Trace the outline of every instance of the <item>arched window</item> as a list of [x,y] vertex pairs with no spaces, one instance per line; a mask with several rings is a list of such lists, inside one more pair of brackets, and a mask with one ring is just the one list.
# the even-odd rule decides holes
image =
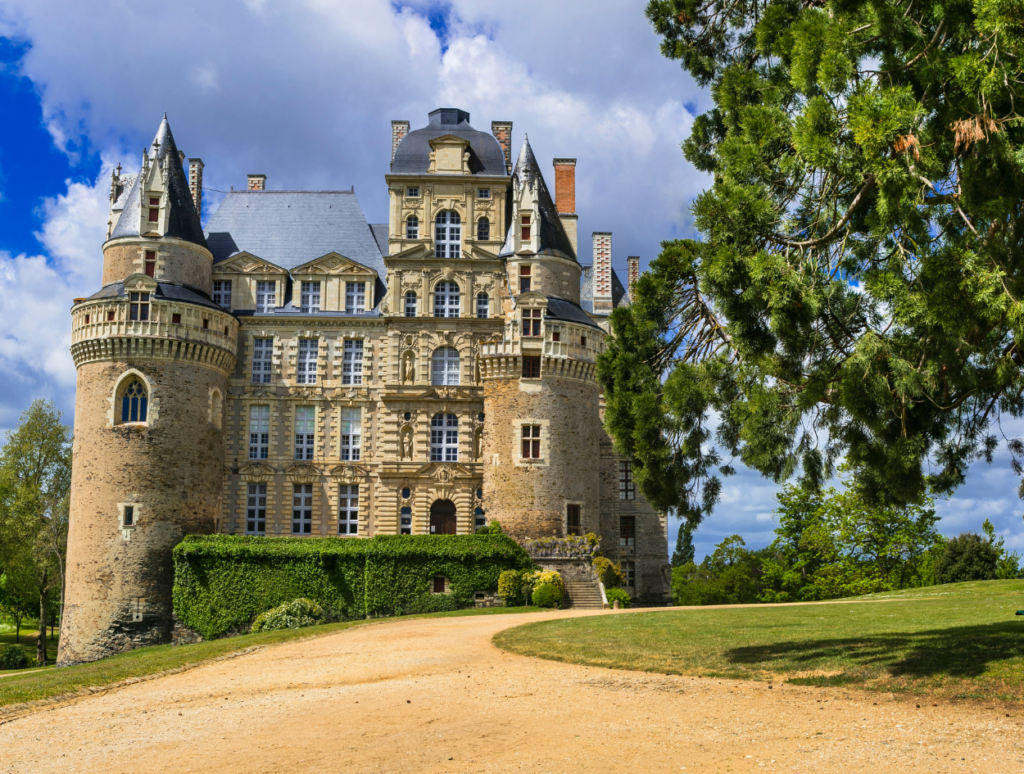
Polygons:
[[458,462],[458,420],[456,415],[439,413],[434,416],[431,421],[431,462]]
[[489,317],[489,297],[487,293],[478,293],[476,301],[476,318],[485,319]]
[[461,219],[457,212],[451,211],[442,211],[436,216],[435,225],[435,253],[438,258],[456,258],[460,256],[461,234]]
[[442,281],[435,286],[434,299],[434,317],[458,317],[460,304],[460,291],[458,285],[453,281]]
[[406,239],[419,239],[419,223],[417,215],[410,215],[406,221]]
[[432,360],[432,385],[460,385],[460,362],[458,350],[451,347],[442,347],[435,350]]
[[417,317],[417,295],[415,291],[408,291],[405,295],[405,317]]
[[483,217],[478,220],[477,229],[477,240],[490,240],[490,227],[489,218]]
[[121,423],[143,423],[147,422],[148,406],[148,394],[145,386],[139,378],[129,380],[122,393],[121,404]]

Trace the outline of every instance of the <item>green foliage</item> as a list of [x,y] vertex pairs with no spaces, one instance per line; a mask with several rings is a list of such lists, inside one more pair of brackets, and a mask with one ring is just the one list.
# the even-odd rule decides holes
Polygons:
[[459,601],[452,595],[448,593],[442,594],[431,594],[418,597],[409,607],[408,614],[425,614],[441,612],[451,612],[459,609]]
[[605,594],[609,605],[613,606],[615,601],[618,600],[621,608],[629,608],[631,604],[631,599],[628,593],[620,588],[605,588]]
[[520,570],[506,570],[500,573],[498,584],[498,594],[503,600],[506,606],[511,606],[521,604],[524,600],[524,572]]
[[29,664],[27,655],[21,646],[12,644],[8,644],[0,648],[0,668],[7,669],[25,669]]
[[317,625],[325,622],[326,617],[322,607],[310,599],[300,598],[282,604],[257,616],[252,625],[252,633],[275,631],[285,629],[294,629]]
[[188,536],[174,550],[175,580],[173,595],[175,612],[186,625],[208,638],[247,629],[258,614],[296,598],[307,598],[321,605],[331,621],[406,614],[425,605],[435,576],[446,576],[456,608],[472,606],[474,591],[496,591],[502,570],[532,568],[532,560],[516,543],[503,534],[481,536],[380,536],[369,539],[323,538],[319,539],[218,536]]
[[605,557],[601,556],[595,556],[592,563],[594,569],[599,581],[604,585],[606,589],[618,587],[622,585],[624,578],[619,565],[613,563]]
[[994,525],[987,518],[983,523],[982,528],[987,540],[996,550],[999,555],[997,562],[996,573],[996,579],[1006,580],[1024,577],[1024,571],[1021,567],[1021,557],[1019,553],[1010,551],[1004,547],[1004,538],[996,536]]
[[499,521],[493,520],[487,525],[488,533],[491,534],[504,534],[501,526]]
[[542,583],[534,588],[532,599],[533,604],[539,607],[552,608],[560,608],[564,595],[564,591],[560,586],[553,583]]
[[[607,405],[606,422],[619,452],[633,459],[638,487],[657,508],[698,523],[718,501],[723,457],[735,457],[777,483],[799,473],[808,490],[817,490],[832,476],[838,460],[847,459],[862,502],[897,507],[920,502],[925,493],[946,495],[961,484],[973,458],[992,459],[999,419],[1024,413],[1024,304],[1024,123],[1015,106],[1024,103],[1024,30],[1019,3],[986,0],[970,3],[756,0],[650,0],[646,12],[662,42],[662,50],[711,91],[714,107],[695,121],[683,152],[694,166],[712,175],[712,186],[695,200],[692,214],[703,241],[670,241],[637,284],[633,303],[612,313],[614,336],[598,364]],[[1013,441],[1010,451],[1024,455],[1024,442]]]
[[696,527],[690,521],[684,519],[680,524],[677,536],[676,546],[671,558],[671,563],[672,567],[681,566],[694,561],[695,555],[695,549],[693,543],[693,533]]
[[1000,558],[999,552],[991,542],[974,533],[964,533],[947,541],[945,549],[936,567],[936,574],[940,583],[955,583],[969,581],[992,580],[996,579],[998,562]]

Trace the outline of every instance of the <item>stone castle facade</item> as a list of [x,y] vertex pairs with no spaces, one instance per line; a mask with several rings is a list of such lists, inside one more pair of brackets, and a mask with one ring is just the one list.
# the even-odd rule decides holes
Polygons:
[[[495,519],[516,538],[598,533],[604,554],[623,564],[630,594],[653,602],[667,599],[667,523],[635,490],[629,461],[616,456],[601,421],[602,403],[594,369],[608,334],[608,314],[629,297],[612,268],[611,233],[594,233],[592,266],[577,261],[575,159],[555,159],[553,198],[527,140],[512,162],[511,122],[493,122],[491,134],[474,129],[461,109],[432,111],[427,126],[411,131],[409,121],[392,121],[389,222],[368,224],[353,191],[269,191],[263,175],[249,175],[247,190],[228,193],[203,229],[200,224],[203,162],[179,152],[165,117],[136,174],[114,173],[101,291],[72,306],[72,351],[78,371],[67,592],[58,663],[75,663],[171,639],[172,548],[186,533],[365,538],[377,534],[467,534]],[[629,258],[629,280],[635,280],[639,259]]]

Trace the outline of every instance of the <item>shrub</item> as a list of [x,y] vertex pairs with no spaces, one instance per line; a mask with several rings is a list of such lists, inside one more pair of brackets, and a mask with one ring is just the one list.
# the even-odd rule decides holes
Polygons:
[[333,538],[283,538],[244,536],[188,536],[174,549],[175,577],[173,595],[175,612],[184,624],[208,639],[248,627],[258,614],[298,598],[310,599],[322,607],[328,620],[347,620],[409,613],[415,606],[452,603],[419,602],[430,595],[434,575],[446,576],[456,607],[472,606],[475,591],[496,591],[501,571],[509,569],[527,570],[534,565],[527,554],[511,538],[501,534],[482,535],[458,535],[379,536],[369,539]]
[[564,596],[564,583],[561,575],[557,571],[551,570],[535,570],[524,574],[524,583],[534,588],[541,586],[546,584],[556,586]]
[[454,611],[459,609],[458,603],[452,594],[431,594],[419,597],[411,604],[408,610],[409,614],[426,614],[430,613]]
[[317,625],[325,622],[326,618],[323,608],[314,601],[303,598],[299,598],[276,607],[257,616],[252,627],[252,633],[302,628]]
[[9,644],[0,648],[0,668],[7,669],[21,669],[25,668],[29,665],[28,658],[23,648],[18,645]]
[[969,581],[991,580],[996,578],[999,552],[989,541],[974,533],[965,533],[949,540],[943,553],[936,565],[936,575],[939,583],[951,583]]
[[622,608],[630,608],[631,600],[627,592],[619,588],[606,588],[605,592],[609,605],[613,606],[615,600],[618,600]]
[[539,607],[554,608],[561,607],[564,594],[561,587],[552,583],[542,583],[535,588],[532,595],[533,604]]
[[613,563],[605,557],[601,556],[596,556],[593,560],[593,566],[599,580],[607,589],[621,586],[624,578],[619,565]]
[[518,604],[523,601],[524,581],[524,573],[519,570],[505,570],[500,574],[498,582],[498,594],[503,600],[506,606],[512,606]]
[[501,526],[499,522],[495,520],[490,522],[487,526],[488,534],[504,534]]

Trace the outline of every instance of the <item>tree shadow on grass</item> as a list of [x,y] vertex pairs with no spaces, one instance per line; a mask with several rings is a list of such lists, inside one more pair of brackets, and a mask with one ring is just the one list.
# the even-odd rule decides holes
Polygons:
[[884,674],[894,678],[920,679],[938,677],[967,679],[979,677],[990,664],[1024,658],[1024,627],[1015,621],[990,624],[892,634],[867,635],[854,638],[820,639],[777,643],[729,649],[723,655],[730,664],[774,672],[840,672],[831,676],[796,678],[790,682],[836,685],[861,681],[872,676]]

